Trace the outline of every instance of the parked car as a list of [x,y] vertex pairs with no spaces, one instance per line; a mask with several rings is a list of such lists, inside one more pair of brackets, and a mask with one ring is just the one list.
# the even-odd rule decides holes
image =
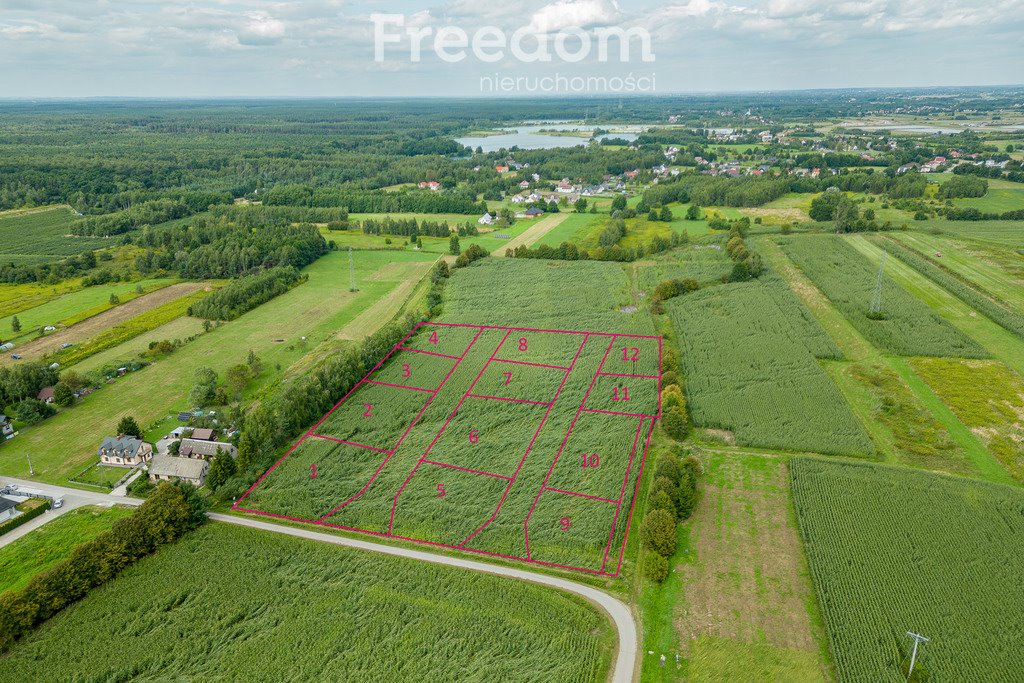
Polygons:
[[61,349],[65,349],[69,348],[73,346],[73,343],[68,343],[70,342],[61,344]]
[[22,358],[22,356],[18,354],[12,354],[11,357],[12,359],[17,360],[21,360]]

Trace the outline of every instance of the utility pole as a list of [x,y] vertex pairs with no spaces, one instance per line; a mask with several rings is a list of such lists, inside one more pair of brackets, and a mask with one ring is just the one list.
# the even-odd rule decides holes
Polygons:
[[349,254],[350,285],[350,292],[357,292],[358,290],[355,279],[353,252],[351,245],[348,250]]
[[930,639],[922,635],[908,631],[906,634],[914,640],[912,655],[908,672],[907,680],[909,681],[913,671],[916,661],[918,650],[920,644],[929,642]]
[[30,476],[34,476],[34,471],[30,457],[30,456],[27,452],[26,454],[26,458],[27,458],[30,470]]
[[887,254],[883,252],[880,264],[873,295],[869,311],[871,317],[877,319],[881,314],[882,296],[882,292],[884,281],[884,271]]

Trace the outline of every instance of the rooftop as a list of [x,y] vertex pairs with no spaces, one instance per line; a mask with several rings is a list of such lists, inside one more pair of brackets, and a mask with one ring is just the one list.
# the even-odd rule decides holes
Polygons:
[[196,479],[204,476],[208,468],[207,462],[200,460],[160,455],[155,455],[152,460],[149,467],[149,475],[167,476]]

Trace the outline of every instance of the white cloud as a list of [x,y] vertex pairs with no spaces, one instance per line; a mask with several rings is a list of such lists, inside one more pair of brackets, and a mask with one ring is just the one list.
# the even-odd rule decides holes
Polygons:
[[247,21],[238,32],[238,39],[241,44],[248,45],[269,45],[278,43],[285,37],[286,29],[285,23],[263,12],[249,12]]
[[538,33],[547,33],[570,27],[580,27],[584,28],[612,23],[620,13],[617,4],[608,0],[559,0],[543,7],[532,15],[529,27],[531,31]]

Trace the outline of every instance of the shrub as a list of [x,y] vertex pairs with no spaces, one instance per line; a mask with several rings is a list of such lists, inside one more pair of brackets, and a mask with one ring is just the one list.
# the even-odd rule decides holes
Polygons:
[[672,556],[675,552],[677,543],[676,526],[676,521],[673,515],[664,510],[651,510],[646,515],[640,526],[640,535],[642,543],[646,548],[666,557]]
[[659,510],[663,510],[669,513],[675,519],[679,518],[676,504],[668,492],[664,490],[658,490],[651,495],[648,505],[648,511]]
[[667,558],[655,552],[647,552],[644,556],[644,574],[647,579],[659,583],[663,582],[667,577],[669,573],[669,567]]
[[671,385],[680,385],[680,382],[678,374],[676,371],[669,370],[662,374],[662,386],[665,387]]
[[685,439],[689,433],[690,427],[689,420],[683,407],[679,405],[674,405],[663,409],[662,425],[666,434],[674,440],[681,441]]

